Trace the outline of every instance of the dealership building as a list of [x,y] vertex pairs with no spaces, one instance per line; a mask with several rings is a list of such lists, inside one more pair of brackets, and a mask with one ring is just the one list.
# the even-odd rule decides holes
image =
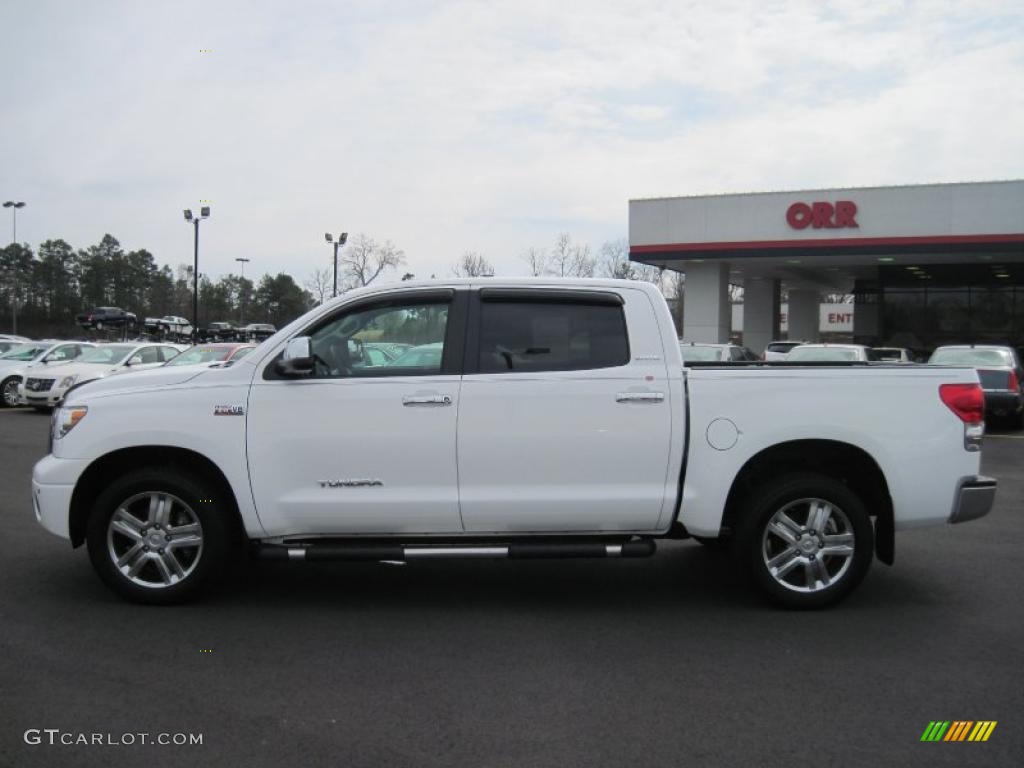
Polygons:
[[812,190],[631,200],[629,204],[630,260],[684,272],[683,336],[687,341],[727,342],[733,320],[728,285],[743,285],[742,335],[744,344],[759,353],[769,341],[780,337],[780,300],[783,289],[788,297],[788,338],[818,341],[820,305],[825,294],[853,294],[852,337],[857,344],[901,346],[923,351],[942,344],[963,342],[1024,344],[1024,180],[990,182]]

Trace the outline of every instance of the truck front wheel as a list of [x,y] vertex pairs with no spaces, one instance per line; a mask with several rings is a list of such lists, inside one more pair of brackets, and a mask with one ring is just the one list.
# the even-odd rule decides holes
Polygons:
[[749,495],[735,539],[736,551],[757,586],[775,601],[791,608],[818,608],[835,603],[850,593],[865,576],[873,556],[873,527],[865,505],[844,483],[830,477],[809,472],[784,476]]
[[135,602],[157,604],[180,602],[191,598],[220,573],[229,558],[231,541],[230,517],[217,489],[204,478],[191,476],[176,470],[141,469],[133,472],[115,481],[97,498],[88,521],[87,546],[93,567],[105,584],[122,597]]

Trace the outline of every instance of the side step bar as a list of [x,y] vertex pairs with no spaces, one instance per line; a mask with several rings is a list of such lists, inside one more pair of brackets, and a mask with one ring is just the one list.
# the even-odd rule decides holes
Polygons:
[[655,542],[649,538],[610,544],[598,542],[547,542],[465,546],[459,545],[406,545],[383,543],[336,543],[291,545],[287,544],[257,544],[254,551],[258,558],[271,560],[339,561],[407,561],[421,559],[488,558],[527,559],[557,558],[646,557],[653,555],[656,549]]

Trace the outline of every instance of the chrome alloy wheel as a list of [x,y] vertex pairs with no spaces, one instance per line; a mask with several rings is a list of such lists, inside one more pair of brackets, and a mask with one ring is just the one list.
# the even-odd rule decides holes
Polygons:
[[203,547],[202,527],[194,511],[179,498],[168,493],[147,492],[132,496],[120,505],[111,517],[107,530],[107,551],[117,570],[132,583],[147,588],[165,588],[179,583],[190,575],[199,562]]
[[815,498],[805,498],[790,502],[774,513],[765,527],[762,538],[762,554],[765,567],[776,582],[792,592],[815,593],[828,588],[842,579],[852,564],[855,547],[855,537],[852,524],[844,512],[826,500]]
[[16,407],[19,403],[19,397],[18,393],[19,385],[19,380],[15,378],[11,378],[3,385],[2,396],[4,403],[7,407]]

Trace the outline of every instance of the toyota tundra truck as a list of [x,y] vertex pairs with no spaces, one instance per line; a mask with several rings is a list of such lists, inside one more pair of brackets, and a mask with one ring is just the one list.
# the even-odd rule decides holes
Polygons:
[[[785,607],[814,608],[834,603],[854,590],[875,558],[893,564],[895,531],[972,520],[989,512],[997,482],[980,474],[984,398],[973,368],[904,365],[755,363],[684,368],[670,310],[654,285],[632,281],[487,278],[371,286],[327,302],[276,333],[245,358],[219,368],[169,367],[73,387],[53,416],[50,453],[34,467],[32,493],[35,516],[48,531],[86,548],[98,576],[121,597],[144,603],[169,603],[195,597],[242,555],[296,561],[409,561],[438,558],[628,558],[652,556],[660,540],[692,538],[708,546],[729,547],[756,587]],[[367,354],[387,344],[401,351],[393,356]]]

